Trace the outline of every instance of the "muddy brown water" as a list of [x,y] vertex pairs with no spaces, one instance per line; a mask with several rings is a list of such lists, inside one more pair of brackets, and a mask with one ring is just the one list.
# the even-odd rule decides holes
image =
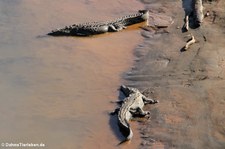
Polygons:
[[[48,149],[94,148],[116,148],[118,143],[123,138],[118,131],[115,120],[110,120],[108,112],[114,109],[115,105],[109,102],[118,99],[118,93],[117,88],[122,82],[121,75],[132,63],[132,51],[138,44],[142,40],[138,26],[133,26],[122,32],[102,35],[88,38],[58,37],[40,37],[53,29],[70,25],[77,22],[79,23],[99,20],[103,21],[135,12],[140,9],[143,9],[143,5],[137,1],[133,0],[121,1],[117,0],[113,1],[95,0],[59,0],[55,1],[49,0],[42,0],[38,1],[30,0],[11,1],[5,0],[0,0],[0,7],[0,83],[0,143],[44,143]],[[136,148],[141,141],[137,132],[132,142],[125,146],[119,146],[118,148]],[[135,133],[137,128],[136,124],[132,124]]]

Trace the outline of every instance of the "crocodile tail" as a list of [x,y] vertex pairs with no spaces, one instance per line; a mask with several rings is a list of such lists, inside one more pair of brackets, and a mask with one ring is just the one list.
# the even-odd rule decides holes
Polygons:
[[132,139],[133,135],[133,132],[130,127],[129,130],[130,132],[126,139],[128,141]]
[[126,142],[131,140],[133,136],[133,130],[132,132],[131,128],[129,128],[129,135],[122,141],[117,145],[120,145]]
[[66,36],[70,35],[70,32],[68,30],[62,29],[56,29],[58,30],[53,30],[53,31],[47,34],[47,35],[56,36]]

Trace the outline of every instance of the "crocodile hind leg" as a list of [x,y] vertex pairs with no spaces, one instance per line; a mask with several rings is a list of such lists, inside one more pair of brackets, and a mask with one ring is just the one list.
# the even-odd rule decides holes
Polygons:
[[132,115],[134,117],[144,117],[150,114],[150,112],[148,111],[144,111],[142,108],[138,107],[135,109],[130,109],[129,111]]
[[155,99],[148,98],[145,96],[142,97],[142,98],[145,104],[154,104],[160,102],[157,100],[153,100]]
[[139,116],[145,116],[150,114],[150,112],[149,111],[145,111],[141,108],[139,107],[138,106],[137,111],[139,114]]

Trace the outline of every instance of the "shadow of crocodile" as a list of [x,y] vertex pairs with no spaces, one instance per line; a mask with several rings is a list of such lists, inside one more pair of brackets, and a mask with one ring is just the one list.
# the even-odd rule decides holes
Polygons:
[[[118,125],[119,122],[118,121],[117,115],[110,115],[109,124],[111,128],[111,130],[112,130],[114,134],[120,142],[124,140],[126,138],[123,136],[128,136],[129,134],[130,133],[123,130],[125,129],[121,129]],[[119,92],[119,96],[118,97],[119,101],[123,101],[123,100],[125,97],[123,93],[121,92]]]

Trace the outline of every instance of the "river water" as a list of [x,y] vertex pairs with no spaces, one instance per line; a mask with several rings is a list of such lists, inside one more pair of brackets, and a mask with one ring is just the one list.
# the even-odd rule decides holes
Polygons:
[[[124,146],[116,146],[122,138],[116,126],[116,121],[110,118],[108,112],[116,108],[110,101],[118,99],[118,94],[117,88],[122,82],[121,76],[132,64],[133,57],[132,50],[141,42],[140,29],[136,26],[131,27],[121,32],[106,34],[98,36],[85,38],[67,37],[40,37],[53,29],[76,23],[113,19],[136,11],[143,8],[142,4],[135,0],[128,0],[124,1],[120,0],[109,1],[99,0],[59,0],[55,1],[49,0],[0,0],[0,99],[0,143],[41,143],[45,144],[46,148],[52,149],[91,148],[136,148],[140,142],[137,132],[132,142]],[[133,124],[135,134],[137,127]]]

